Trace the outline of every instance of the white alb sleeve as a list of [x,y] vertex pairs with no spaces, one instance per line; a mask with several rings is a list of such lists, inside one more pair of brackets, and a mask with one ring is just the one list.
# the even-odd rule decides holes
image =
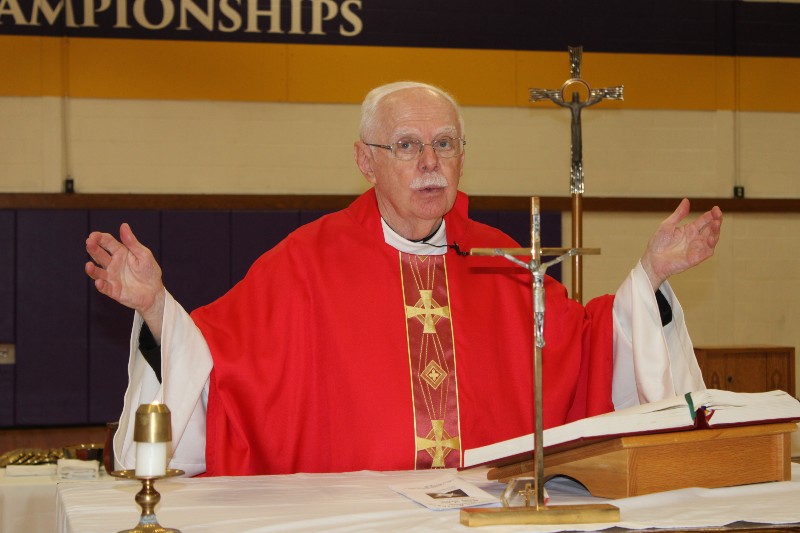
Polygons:
[[666,282],[659,288],[672,308],[672,321],[665,326],[661,326],[661,319],[654,291],[642,266],[639,262],[617,291],[613,307],[614,337],[614,362],[612,398],[616,410],[706,388],[702,376],[686,326],[683,311],[670,285]]
[[114,439],[115,462],[118,468],[135,469],[136,446],[133,437],[136,410],[139,405],[156,401],[166,404],[171,413],[172,433],[169,467],[185,471],[187,476],[193,476],[205,471],[206,410],[208,398],[209,377],[213,364],[210,352],[203,336],[188,314],[167,291],[161,335],[161,367],[162,383],[159,383],[154,372],[138,349],[138,340],[143,321],[140,313],[136,312],[130,341],[129,382],[125,395],[123,410]]

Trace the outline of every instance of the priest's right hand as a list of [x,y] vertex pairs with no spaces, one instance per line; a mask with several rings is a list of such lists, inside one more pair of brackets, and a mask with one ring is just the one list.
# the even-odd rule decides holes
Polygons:
[[120,241],[108,233],[92,232],[86,240],[86,249],[93,261],[86,262],[85,271],[94,281],[95,287],[99,292],[140,313],[158,342],[159,342],[164,309],[165,291],[162,279],[162,272],[151,251],[139,242],[126,222],[120,226]]

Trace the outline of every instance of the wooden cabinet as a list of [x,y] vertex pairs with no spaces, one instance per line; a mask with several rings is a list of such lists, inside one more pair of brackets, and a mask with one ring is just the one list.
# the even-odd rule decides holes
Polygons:
[[713,347],[695,347],[695,353],[707,387],[738,392],[758,392],[781,389],[795,396],[795,348],[783,346],[717,346]]

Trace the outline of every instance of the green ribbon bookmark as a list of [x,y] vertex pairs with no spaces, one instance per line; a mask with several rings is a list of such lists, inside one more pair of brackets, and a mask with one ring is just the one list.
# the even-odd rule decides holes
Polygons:
[[696,417],[697,415],[696,410],[694,406],[692,397],[691,392],[689,392],[685,394],[685,398],[687,402],[690,411],[691,417],[693,422],[696,422]]

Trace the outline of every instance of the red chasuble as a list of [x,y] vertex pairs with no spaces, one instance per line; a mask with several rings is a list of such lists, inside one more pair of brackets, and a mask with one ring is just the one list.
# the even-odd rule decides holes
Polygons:
[[[346,209],[302,227],[256,261],[245,278],[220,299],[191,313],[207,341],[213,358],[207,417],[206,475],[240,475],[409,469],[458,466],[461,451],[532,432],[532,314],[530,273],[499,258],[461,257],[450,249],[445,256],[424,258],[401,253],[385,243],[374,191],[368,191]],[[612,296],[592,300],[585,308],[568,298],[564,287],[548,276],[546,283],[545,345],[543,356],[544,427],[612,410]],[[473,247],[514,247],[518,245],[500,231],[467,219],[467,197],[460,192],[455,207],[445,216],[448,243],[457,242],[462,251]]]

